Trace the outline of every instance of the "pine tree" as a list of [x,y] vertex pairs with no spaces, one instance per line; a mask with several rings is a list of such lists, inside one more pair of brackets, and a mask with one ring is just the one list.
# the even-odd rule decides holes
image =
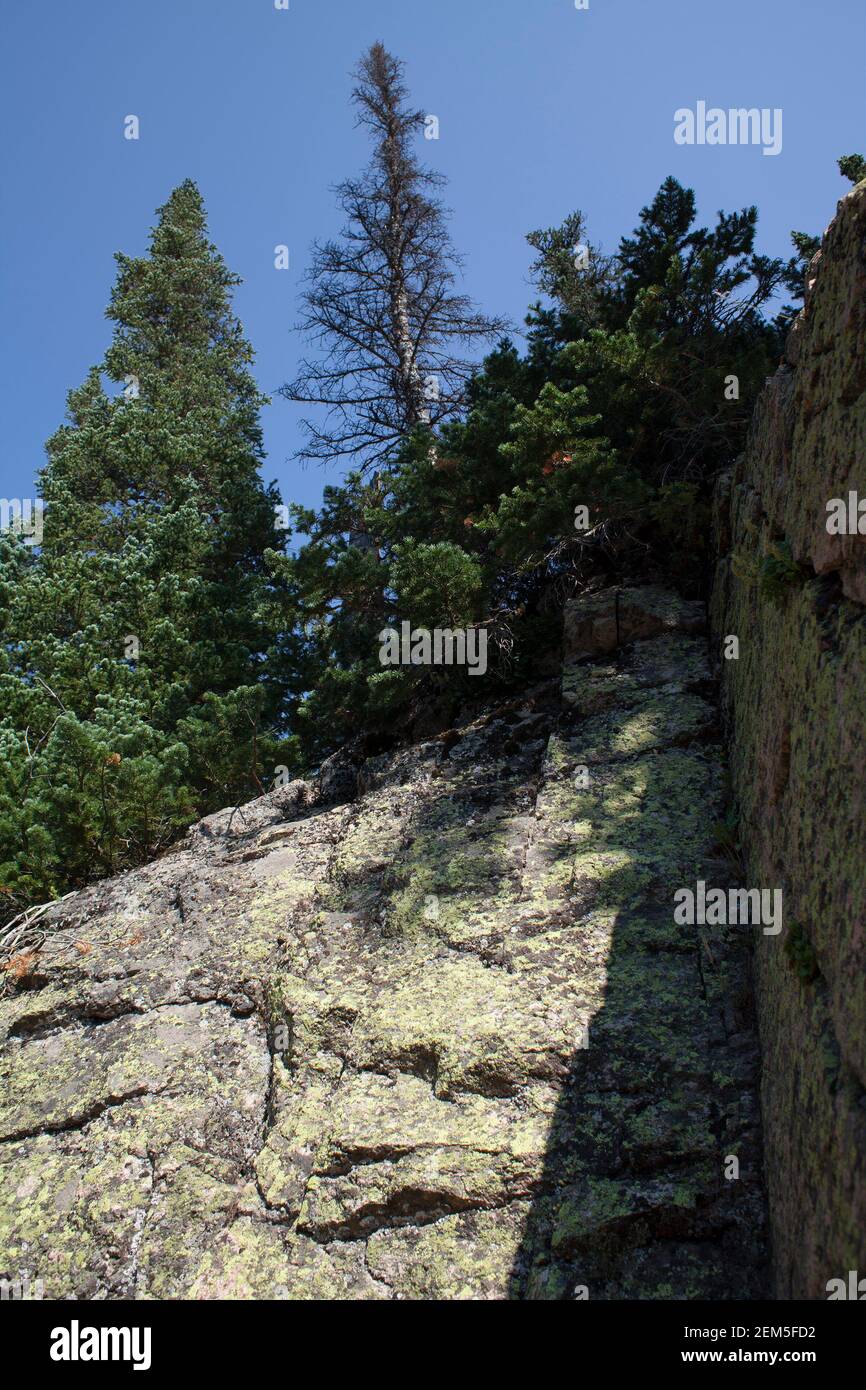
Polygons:
[[[467,384],[464,410],[439,425],[433,457],[424,430],[406,436],[387,467],[371,479],[351,474],[340,488],[327,490],[324,508],[295,519],[311,540],[292,558],[280,561],[300,614],[297,670],[291,679],[299,737],[309,757],[320,757],[364,730],[388,737],[432,702],[443,711],[478,693],[454,671],[446,688],[424,669],[382,669],[376,664],[377,632],[403,618],[427,627],[482,624],[488,633],[490,658],[484,693],[536,678],[557,641],[557,600],[591,578],[673,581],[697,593],[705,580],[711,480],[739,449],[757,392],[780,350],[779,332],[762,314],[788,267],[754,253],[757,212],[721,213],[713,229],[697,226],[694,194],[669,178],[612,257],[589,245],[582,213],[527,238],[537,254],[533,270],[547,301],[531,308],[527,355],[502,340]],[[729,373],[739,376],[739,397],[725,392]]]
[[[68,420],[49,441],[39,489],[47,507],[42,548],[26,553],[21,540],[6,539],[0,617],[5,638],[0,679],[0,743],[5,754],[0,796],[0,876],[24,897],[42,896],[147,858],[163,847],[196,815],[257,793],[277,760],[272,732],[281,721],[281,692],[263,673],[273,596],[264,553],[281,545],[275,518],[276,492],[261,485],[260,395],[249,370],[252,353],[231,310],[230,291],[237,282],[207,238],[204,209],[196,185],[186,181],[160,210],[147,257],[118,256],[119,273],[108,312],[116,328],[104,361],[68,399]],[[103,374],[120,389],[112,395],[102,385]]]
[[[535,313],[530,323],[531,353],[560,386],[586,385],[591,408],[603,415],[607,435],[649,483],[699,484],[731,459],[741,446],[758,389],[782,349],[780,326],[764,318],[765,308],[792,272],[793,263],[755,253],[757,210],[752,206],[733,213],[719,212],[714,228],[697,225],[695,195],[669,176],[640,215],[637,230],[621,239],[617,255],[605,264],[604,275],[592,270],[583,276],[595,305],[595,320],[576,324],[568,298],[553,309]],[[736,378],[736,391],[725,392],[732,376]],[[542,257],[542,270],[551,273]]]
[[852,154],[841,157],[837,161],[840,173],[854,185],[866,179],[866,160],[861,154]]

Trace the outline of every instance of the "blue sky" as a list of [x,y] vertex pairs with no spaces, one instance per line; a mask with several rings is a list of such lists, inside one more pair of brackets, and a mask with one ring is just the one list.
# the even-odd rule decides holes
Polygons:
[[[696,190],[701,216],[756,202],[760,211],[760,250],[788,255],[790,230],[822,231],[847,187],[834,166],[839,154],[866,150],[863,71],[865,0],[592,0],[584,12],[571,0],[291,0],[288,12],[275,9],[274,0],[75,0],[33,0],[5,9],[0,102],[3,130],[0,301],[3,322],[1,495],[31,496],[45,441],[64,417],[65,395],[102,356],[110,337],[104,313],[114,276],[113,252],[142,253],[156,208],[185,176],[198,181],[208,209],[211,236],[243,282],[234,303],[256,351],[256,378],[267,393],[291,377],[302,346],[292,328],[310,241],[339,230],[331,187],[366,162],[366,145],[349,109],[350,71],[363,49],[378,39],[405,60],[415,105],[440,118],[440,140],[421,142],[425,158],[448,177],[454,243],[466,260],[466,288],[485,310],[521,322],[529,299],[527,230],[558,223],[577,206],[588,214],[591,239],[612,249],[669,172]],[[782,152],[773,158],[752,146],[684,146],[674,143],[674,111],[703,101],[715,106],[783,109]],[[293,462],[300,409],[276,397],[264,413],[268,480],[276,478],[286,499],[315,503],[328,474]],[[291,270],[274,270],[274,246],[290,246]],[[123,139],[124,117],[140,117],[140,140]]]

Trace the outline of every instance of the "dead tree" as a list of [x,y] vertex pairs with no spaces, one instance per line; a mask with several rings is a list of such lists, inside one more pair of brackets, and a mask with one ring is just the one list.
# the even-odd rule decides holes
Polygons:
[[314,244],[299,328],[319,350],[318,358],[302,361],[298,377],[279,392],[292,401],[327,407],[322,423],[303,420],[308,439],[297,457],[322,461],[352,455],[357,471],[388,463],[400,441],[421,427],[432,432],[459,409],[472,365],[456,351],[493,338],[505,330],[506,322],[484,316],[455,288],[461,264],[450,243],[443,209],[434,192],[444,183],[442,176],[422,167],[411,147],[426,123],[423,113],[409,109],[402,64],[376,43],[358,65],[353,96],[359,123],[371,131],[375,146],[371,164],[359,178],[346,180],[337,190],[339,204],[347,219],[339,240]]

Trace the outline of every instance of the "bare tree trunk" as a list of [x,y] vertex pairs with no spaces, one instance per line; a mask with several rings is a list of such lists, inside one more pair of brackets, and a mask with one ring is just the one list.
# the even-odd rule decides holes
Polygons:
[[[353,95],[361,123],[369,128],[375,141],[373,160],[363,176],[340,185],[340,201],[349,218],[340,240],[318,245],[305,296],[306,316],[301,325],[325,349],[322,361],[304,361],[298,378],[280,391],[290,399],[330,407],[325,425],[303,421],[312,442],[299,456],[329,460],[348,455],[362,470],[390,462],[406,438],[421,427],[429,431],[431,456],[435,458],[436,427],[459,412],[472,368],[454,349],[455,342],[489,341],[507,325],[482,315],[454,288],[460,261],[450,247],[443,211],[431,193],[443,180],[419,165],[411,146],[423,126],[424,114],[408,106],[401,63],[377,43],[362,58]],[[436,392],[427,392],[427,376],[437,381]]]
[[409,430],[414,429],[424,417],[423,388],[410,326],[409,299],[405,281],[404,266],[406,246],[406,230],[401,208],[401,197],[406,196],[406,167],[400,146],[400,134],[396,96],[383,72],[382,77],[382,95],[389,108],[387,131],[383,149],[384,161],[387,172],[388,230],[388,260],[392,286],[390,300],[392,329],[399,362],[405,417]]

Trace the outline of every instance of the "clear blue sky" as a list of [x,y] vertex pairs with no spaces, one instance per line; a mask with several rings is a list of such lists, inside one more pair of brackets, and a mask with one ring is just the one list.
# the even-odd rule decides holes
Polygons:
[[[244,282],[234,302],[256,351],[257,380],[270,393],[292,375],[301,345],[293,331],[298,285],[312,239],[339,229],[331,187],[363,164],[367,148],[349,110],[350,71],[363,49],[379,39],[404,60],[415,103],[441,120],[440,140],[422,143],[422,153],[448,177],[454,242],[466,259],[466,287],[483,308],[521,321],[529,300],[527,230],[557,223],[576,206],[588,213],[591,239],[612,249],[669,172],[696,189],[701,216],[755,202],[760,210],[760,250],[787,255],[789,230],[822,231],[847,187],[834,166],[839,154],[866,150],[863,56],[866,49],[866,2],[857,0],[592,0],[584,13],[570,0],[291,0],[287,13],[266,0],[20,0],[4,7],[0,91],[3,131],[0,307],[3,326],[1,495],[30,497],[46,439],[63,419],[65,395],[101,357],[110,338],[104,314],[114,276],[113,252],[142,253],[155,209],[179,181],[191,175],[203,190],[213,239]],[[780,155],[767,158],[758,147],[677,146],[672,113],[703,98],[710,106],[782,107],[784,143]],[[290,462],[298,440],[298,408],[276,397],[264,414],[268,479],[276,477],[286,500],[317,501],[325,474]],[[273,269],[275,244],[291,247],[291,271]],[[123,139],[124,116],[140,117],[140,141]]]

